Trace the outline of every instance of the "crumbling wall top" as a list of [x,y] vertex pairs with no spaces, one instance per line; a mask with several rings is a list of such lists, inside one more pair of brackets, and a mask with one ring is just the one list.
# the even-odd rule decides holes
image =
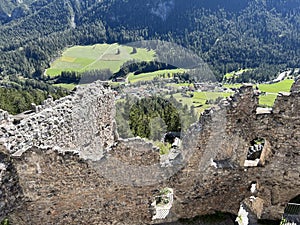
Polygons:
[[70,95],[55,101],[51,98],[47,99],[42,106],[36,106],[36,113],[32,113],[13,121],[8,119],[13,117],[4,112],[0,112],[0,116],[6,119],[5,123],[0,124],[1,135],[0,140],[11,154],[18,156],[27,150],[35,146],[43,149],[56,148],[62,151],[67,151],[71,150],[79,152],[83,158],[101,158],[105,148],[112,145],[114,141],[114,137],[113,133],[115,132],[114,119],[115,112],[114,105],[114,96],[111,90],[107,87],[106,83],[100,82],[96,82],[82,87],[78,87],[76,91]]

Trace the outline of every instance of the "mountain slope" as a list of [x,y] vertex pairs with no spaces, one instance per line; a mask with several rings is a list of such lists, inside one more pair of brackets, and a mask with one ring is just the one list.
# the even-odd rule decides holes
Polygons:
[[4,108],[13,113],[17,113],[29,109],[32,101],[38,104],[49,94],[57,98],[65,95],[66,91],[50,86],[47,77],[43,76],[45,68],[49,67],[49,63],[60,54],[64,48],[74,45],[86,45],[105,42],[110,43],[116,42],[123,43],[146,39],[146,40],[157,39],[173,42],[193,50],[207,62],[217,79],[221,81],[225,73],[232,71],[237,71],[243,68],[249,68],[247,76],[239,77],[239,81],[243,82],[254,81],[264,81],[272,79],[280,69],[291,67],[299,67],[300,61],[300,13],[300,0],[147,0],[141,1],[137,0],[0,0],[0,108]]
[[3,24],[0,28],[0,73],[5,74],[17,74],[27,76],[40,76],[43,70],[58,52],[60,50],[69,45],[80,44],[93,44],[99,42],[124,42],[145,39],[157,38],[175,42],[193,50],[207,61],[218,76],[226,72],[244,67],[256,68],[262,65],[274,65],[282,67],[295,67],[299,65],[300,45],[299,33],[300,27],[300,0],[200,0],[146,0],[142,2],[138,0],[81,0],[44,0],[32,1],[28,0],[21,4],[11,0],[9,1],[1,1],[0,7],[1,11],[11,12],[17,8],[26,5],[27,9],[26,14],[7,20],[2,20]]

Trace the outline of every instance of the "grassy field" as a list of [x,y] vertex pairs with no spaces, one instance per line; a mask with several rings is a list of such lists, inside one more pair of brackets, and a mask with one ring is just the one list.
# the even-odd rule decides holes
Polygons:
[[259,105],[265,107],[271,107],[273,106],[277,96],[277,94],[273,93],[266,93],[266,95],[261,95],[259,98]]
[[109,69],[113,72],[117,72],[123,64],[127,61],[131,60],[146,61],[152,61],[155,57],[155,51],[148,51],[147,49],[137,48],[136,53],[132,53],[133,49],[132,47],[115,44],[97,44],[90,46],[76,46],[69,48],[63,52],[62,56],[56,60],[52,63],[50,68],[46,70],[46,74],[50,76],[54,76],[59,75],[63,71],[74,71],[81,72],[89,70],[102,69]]
[[291,87],[294,82],[295,81],[291,79],[287,79],[280,82],[272,84],[262,84],[258,85],[259,90],[264,92],[271,93],[288,92],[290,92]]
[[189,107],[194,106],[198,114],[199,114],[211,106],[210,104],[206,104],[207,100],[215,100],[219,97],[225,98],[233,94],[233,92],[193,92],[194,96],[192,97],[184,97],[179,93],[173,95],[176,100],[180,102],[184,105],[188,105]]
[[231,73],[226,73],[224,76],[225,79],[230,79],[236,76],[238,76],[244,73],[245,72],[252,70],[250,69],[242,69],[238,71],[229,72]]
[[179,84],[175,83],[169,83],[171,84],[167,84],[167,86],[176,87],[194,87],[194,84],[192,83],[177,83]]
[[[199,114],[211,106],[210,104],[206,104],[207,100],[215,100],[219,97],[227,97],[233,94],[233,92],[193,92],[194,96],[191,98],[182,96],[180,93],[174,95],[175,98],[180,102],[189,106],[194,106]],[[265,107],[272,107],[277,96],[279,92],[290,92],[290,89],[294,81],[292,80],[285,80],[280,82],[272,84],[262,84],[258,85],[259,90],[266,93],[262,94],[259,98],[259,105]],[[230,84],[226,85],[225,83],[224,87],[231,88],[238,88],[242,86],[242,84]]]
[[241,87],[243,85],[241,84],[235,83],[237,84],[223,84],[223,87],[228,88],[228,89],[233,88],[237,89]]
[[[229,96],[234,93],[232,92],[194,92],[194,96],[192,98],[184,97],[179,93],[174,95],[175,98],[183,104],[185,104],[189,106],[195,106],[198,113],[202,113],[205,109],[210,107],[212,105],[206,103],[207,100],[214,100],[218,98],[219,97],[224,97],[224,98]],[[295,80],[289,79],[276,83],[272,84],[262,84],[258,85],[259,90],[266,93],[262,94],[259,98],[259,105],[263,107],[272,107],[279,92],[290,92],[290,89],[294,81]],[[225,83],[224,87],[231,88],[238,88],[242,86],[242,84],[230,84],[226,85]]]
[[133,83],[141,81],[147,81],[152,80],[156,77],[160,77],[161,75],[165,74],[165,78],[168,78],[168,73],[170,77],[173,77],[173,74],[176,73],[183,73],[186,71],[183,69],[173,69],[171,70],[160,70],[153,72],[148,73],[144,73],[137,75],[132,74],[134,73],[130,73],[127,78],[128,80],[128,82]]
[[287,79],[280,82],[272,84],[262,84],[258,85],[259,90],[266,93],[265,95],[261,95],[259,99],[259,104],[260,106],[271,107],[273,106],[276,98],[279,92],[290,92],[291,87],[294,82],[295,81],[291,79]]
[[57,84],[53,84],[55,85],[53,86],[60,87],[70,90],[73,90],[76,86],[76,84],[71,84],[73,83],[70,84],[61,83]]
[[228,97],[234,93],[232,92],[194,92],[194,96],[193,99],[198,100],[214,100],[218,98],[219,97]]
[[[261,92],[265,92],[265,94],[262,94],[259,98],[259,105],[261,106],[268,107],[272,107],[279,92],[290,92],[291,87],[294,81],[293,79],[287,79],[280,82],[275,83],[271,84],[261,84],[257,85],[257,86]],[[238,88],[242,86],[242,84],[224,84],[223,86],[227,88]]]

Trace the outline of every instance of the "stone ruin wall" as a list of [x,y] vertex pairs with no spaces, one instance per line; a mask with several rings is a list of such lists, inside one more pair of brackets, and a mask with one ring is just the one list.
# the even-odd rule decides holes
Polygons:
[[[179,218],[187,218],[212,213],[219,211],[237,214],[240,205],[243,201],[258,218],[271,219],[280,219],[287,202],[299,194],[300,178],[299,158],[300,141],[299,103],[300,97],[299,89],[293,88],[293,92],[289,96],[282,94],[277,98],[272,113],[262,114],[257,114],[258,96],[251,87],[244,86],[234,96],[224,101],[217,107],[204,113],[197,127],[197,131],[187,135],[186,143],[189,148],[184,150],[183,155],[188,156],[187,161],[176,173],[169,177],[162,177],[161,181],[142,186],[134,182],[135,176],[131,177],[133,183],[124,183],[121,179],[127,177],[129,167],[125,167],[120,171],[115,163],[114,158],[130,165],[135,164],[141,159],[141,154],[131,154],[126,151],[131,148],[123,145],[125,143],[112,144],[112,150],[104,155],[101,160],[93,161],[89,158],[84,158],[76,151],[59,151],[50,147],[46,149],[37,148],[33,146],[19,155],[9,149],[1,151],[0,163],[6,167],[0,173],[3,179],[10,182],[1,182],[0,208],[0,219],[9,215],[10,220],[18,224],[146,224],[157,223],[163,221],[152,221],[154,211],[151,204],[161,188],[168,187],[174,189],[174,202],[169,214],[165,221],[173,221]],[[265,164],[257,167],[247,168],[243,166],[251,140],[261,136],[266,139],[270,145]],[[149,157],[149,164],[157,164],[157,156],[154,152],[148,151],[144,158]],[[255,193],[250,193],[250,188],[253,181],[258,185]],[[111,144],[116,138],[114,129],[110,130]],[[257,198],[256,202],[250,202],[249,197],[253,195]],[[112,119],[105,122],[113,128],[114,121]],[[105,114],[110,115],[108,109]],[[114,111],[113,106],[109,110]],[[100,119],[102,115],[97,114]],[[167,170],[171,168],[162,168]]]
[[160,163],[160,159],[159,148],[152,145],[154,144],[150,143],[145,143],[144,139],[138,138],[131,138],[127,139],[119,139],[115,146],[113,146],[111,151],[110,152],[111,157],[117,159],[122,162],[140,166],[146,166],[150,165],[159,164]]
[[[240,90],[243,94],[236,93],[229,103],[224,101],[219,110],[221,116],[226,109],[226,128],[224,133],[215,127],[211,115],[204,116],[202,120],[205,125],[203,131],[199,135],[200,142],[197,150],[185,168],[186,172],[188,176],[187,180],[197,177],[199,180],[192,185],[187,185],[185,189],[181,194],[177,193],[177,198],[188,200],[184,203],[190,206],[186,212],[186,207],[179,207],[176,213],[184,217],[189,210],[194,213],[188,214],[195,217],[199,211],[209,213],[216,211],[227,211],[236,214],[239,206],[236,202],[248,201],[249,197],[253,195],[263,202],[263,207],[258,209],[253,205],[252,211],[256,211],[257,218],[270,219],[280,219],[283,213],[286,203],[299,194],[300,174],[299,156],[300,144],[299,140],[300,136],[299,105],[300,99],[300,95],[298,91],[294,91],[290,96],[280,95],[277,99],[274,108],[273,113],[267,114],[256,114],[257,104],[257,95],[253,92],[252,88],[245,87]],[[266,159],[264,166],[245,168],[243,164],[246,158],[248,149],[251,141],[257,137],[261,137],[266,139],[270,145],[269,150],[265,157]],[[215,155],[214,162],[225,162],[225,168],[215,168],[209,165],[209,158]],[[184,175],[179,173],[173,179],[174,185],[183,179]],[[257,190],[255,194],[250,193],[250,187],[253,182],[257,183]],[[218,118],[218,113],[214,113],[217,121],[224,120],[223,116]],[[191,194],[186,199],[187,193]],[[218,143],[211,145],[211,142]],[[202,161],[203,157],[206,161]]]
[[[86,88],[78,87],[77,91],[69,96],[63,98],[56,101],[50,98],[46,100],[42,106],[35,106],[35,113],[29,112],[15,117],[7,115],[5,112],[0,113],[0,140],[11,154],[15,156],[19,156],[30,148],[35,147],[43,149],[58,149],[61,151],[71,151],[80,153],[83,158],[92,158],[97,156],[99,152],[112,145],[116,137],[112,135],[115,129],[114,120],[114,94],[106,88],[100,83],[96,83]],[[97,152],[92,152],[97,148]]]

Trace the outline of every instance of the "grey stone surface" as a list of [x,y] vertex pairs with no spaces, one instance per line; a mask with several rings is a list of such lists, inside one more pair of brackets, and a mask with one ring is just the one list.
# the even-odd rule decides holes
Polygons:
[[[43,105],[37,107],[37,112],[23,117],[18,124],[14,124],[13,121],[6,121],[0,124],[1,135],[0,140],[9,152],[16,156],[20,156],[29,149],[35,146],[44,149],[54,148],[60,151],[70,151],[78,152],[83,158],[97,160],[102,158],[104,149],[110,146],[114,143],[114,138],[113,134],[114,130],[114,94],[108,89],[103,87],[103,83],[99,82],[83,87],[78,87],[76,92],[71,95],[55,101],[51,97],[44,101]],[[0,118],[8,118],[8,114],[0,112]]]

